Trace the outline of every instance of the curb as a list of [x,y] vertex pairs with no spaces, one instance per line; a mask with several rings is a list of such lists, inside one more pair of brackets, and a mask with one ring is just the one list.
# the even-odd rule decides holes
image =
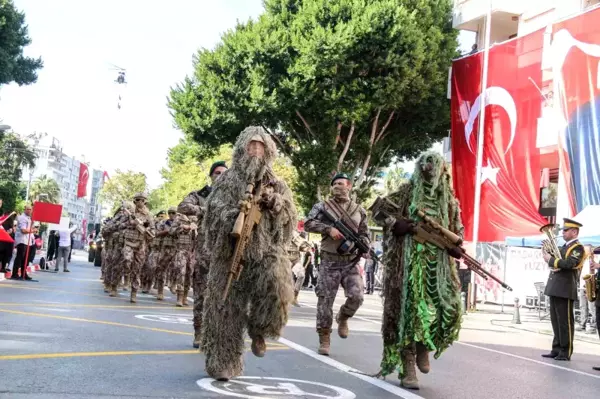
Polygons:
[[[26,267],[27,274],[31,274],[37,271],[41,270],[39,264],[33,264],[35,265],[27,266],[27,269]],[[5,281],[10,279],[12,275],[12,271],[11,271],[4,273],[0,273],[0,281]]]

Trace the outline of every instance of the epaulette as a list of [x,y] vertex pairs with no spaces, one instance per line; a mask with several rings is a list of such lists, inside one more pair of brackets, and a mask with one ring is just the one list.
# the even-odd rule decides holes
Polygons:
[[206,186],[197,192],[199,196],[204,197],[202,198],[207,198],[210,194],[212,190],[212,187],[211,187],[207,185],[208,186]]

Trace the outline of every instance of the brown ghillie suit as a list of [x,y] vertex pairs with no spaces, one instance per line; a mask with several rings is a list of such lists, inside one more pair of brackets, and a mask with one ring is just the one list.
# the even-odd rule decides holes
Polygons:
[[[293,298],[291,268],[286,252],[297,224],[297,215],[290,190],[286,184],[275,176],[271,166],[276,157],[276,146],[263,128],[249,127],[242,132],[235,145],[231,168],[224,173],[214,185],[213,190],[207,200],[207,208],[202,228],[208,238],[203,246],[211,257],[204,307],[201,347],[206,356],[206,370],[211,377],[224,380],[239,375],[243,372],[244,335],[245,329],[253,340],[253,353],[262,357],[262,351],[256,349],[255,343],[267,338],[277,339],[288,320],[288,306]],[[270,184],[273,188],[271,208],[264,210],[260,222],[254,229],[249,243],[244,254],[245,264],[239,281],[232,284],[229,294],[224,304],[221,300],[225,288],[234,249],[230,235],[240,210],[239,201],[243,198],[248,182],[255,181],[261,177],[263,185]],[[246,146],[258,135],[265,144],[264,158],[249,157]]]

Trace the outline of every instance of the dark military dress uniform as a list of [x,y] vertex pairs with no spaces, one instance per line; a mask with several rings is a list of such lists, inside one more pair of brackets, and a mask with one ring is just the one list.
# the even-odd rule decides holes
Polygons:
[[[545,295],[549,296],[551,321],[554,335],[551,352],[541,356],[560,360],[570,360],[573,350],[574,328],[575,324],[574,319],[573,305],[578,298],[578,279],[584,259],[584,247],[576,238],[559,248],[562,259],[550,258],[548,264],[551,268],[545,291]],[[581,228],[581,224],[565,218],[564,228]]]

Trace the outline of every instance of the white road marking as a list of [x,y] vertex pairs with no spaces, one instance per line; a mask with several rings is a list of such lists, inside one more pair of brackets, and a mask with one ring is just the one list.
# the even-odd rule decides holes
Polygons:
[[457,341],[454,343],[458,344],[471,347],[490,352],[504,355],[522,360],[528,361],[533,363],[562,370],[594,378],[600,379],[600,375],[597,375],[557,365],[544,362],[513,354],[497,350],[463,342]]
[[317,354],[317,353],[303,346],[284,338],[279,338],[279,342],[306,355],[346,373],[382,389],[394,395],[404,399],[425,399],[420,396],[407,391],[382,380],[381,380],[359,373],[358,370],[344,364],[329,357]]

